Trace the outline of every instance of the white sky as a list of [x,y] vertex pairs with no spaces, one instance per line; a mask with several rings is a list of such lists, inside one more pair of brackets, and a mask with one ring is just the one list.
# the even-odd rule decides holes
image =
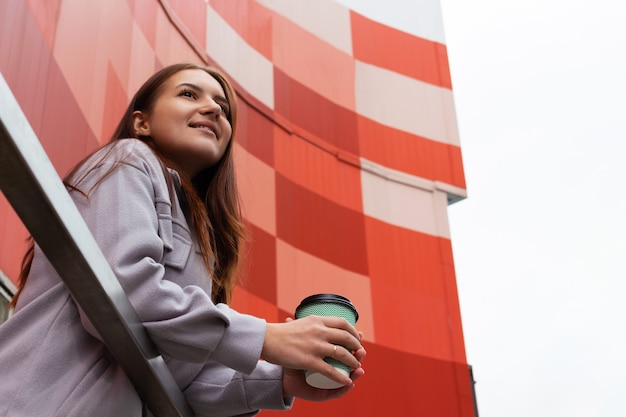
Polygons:
[[626,253],[626,2],[619,0],[499,0],[441,0],[469,197],[449,210],[468,361],[474,368],[480,417],[572,417],[583,416],[622,417],[626,415],[626,278],[624,267]]

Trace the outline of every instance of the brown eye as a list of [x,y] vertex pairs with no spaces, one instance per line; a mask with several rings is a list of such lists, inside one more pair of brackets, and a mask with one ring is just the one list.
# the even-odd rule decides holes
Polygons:
[[196,98],[196,96],[194,92],[190,90],[182,90],[180,94],[178,95],[190,98]]

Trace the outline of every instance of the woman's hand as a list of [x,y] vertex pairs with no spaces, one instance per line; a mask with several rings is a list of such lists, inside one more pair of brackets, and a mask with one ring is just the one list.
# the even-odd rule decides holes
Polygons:
[[[261,357],[266,361],[283,366],[287,375],[288,379],[293,379],[296,374],[294,370],[307,370],[316,371],[345,386],[336,390],[320,390],[323,391],[338,391],[337,396],[344,395],[350,388],[353,381],[322,359],[330,356],[354,370],[355,378],[361,377],[363,371],[360,364],[360,359],[365,356],[365,351],[360,342],[362,335],[344,318],[336,317],[316,316],[312,315],[296,320],[289,319],[284,323],[268,323]],[[339,348],[335,350],[334,345],[342,345],[348,349]],[[288,386],[292,387],[295,382],[289,382]],[[302,375],[302,383],[306,384]],[[316,388],[306,386],[312,390]]]
[[[306,400],[319,402],[342,397],[355,387],[353,382],[366,373],[362,368],[358,368],[352,371],[350,377],[352,382],[346,386],[335,389],[320,389],[309,386],[305,379],[305,371],[283,368],[283,393],[284,397],[294,397]],[[365,355],[365,350],[362,348],[354,354],[360,362]]]

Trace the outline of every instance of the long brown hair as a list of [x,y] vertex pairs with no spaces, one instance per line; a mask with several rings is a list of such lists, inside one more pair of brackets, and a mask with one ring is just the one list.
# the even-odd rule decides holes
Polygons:
[[[113,150],[117,141],[127,138],[135,138],[143,141],[150,146],[161,162],[171,196],[175,196],[173,177],[167,168],[173,169],[179,172],[182,185],[184,205],[190,222],[196,233],[205,266],[212,280],[212,299],[216,302],[230,303],[237,280],[237,271],[240,260],[240,247],[246,231],[242,218],[233,157],[233,143],[235,136],[237,117],[236,93],[227,78],[215,68],[192,63],[181,63],[165,67],[151,76],[139,89],[132,99],[110,141],[110,147],[103,157]],[[138,137],[133,126],[133,112],[138,111],[150,114],[168,79],[176,73],[189,69],[196,69],[205,71],[219,82],[223,89],[229,106],[226,116],[232,128],[232,135],[224,155],[219,162],[190,179],[185,176],[173,162],[160,153],[151,137]],[[27,279],[32,264],[34,243],[31,238],[30,244],[22,263],[17,292],[11,302],[11,306],[15,306]],[[77,187],[86,174],[78,178],[74,178],[79,169],[97,150],[96,150],[74,167],[63,180],[68,190],[88,195],[90,190],[81,190]],[[115,165],[97,181],[95,187],[114,170]]]

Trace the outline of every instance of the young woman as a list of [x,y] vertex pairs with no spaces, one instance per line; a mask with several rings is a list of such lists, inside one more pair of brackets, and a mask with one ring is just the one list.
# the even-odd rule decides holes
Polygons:
[[[218,70],[194,64],[180,64],[166,67],[149,78],[133,98],[110,143],[86,158],[65,178],[66,186],[139,316],[197,416],[222,416],[253,415],[261,409],[289,409],[295,397],[316,401],[341,397],[353,388],[353,381],[364,374],[360,362],[365,355],[359,332],[344,319],[313,317],[272,324],[229,308],[236,277],[240,242],[244,234],[238,199],[232,153],[237,114],[234,89]],[[0,329],[0,416],[142,416],[142,403],[120,366],[113,360],[98,335],[39,248],[34,244],[25,257],[18,293],[14,299],[14,314]],[[304,380],[303,368],[319,371],[346,386],[333,391],[311,388]],[[354,369],[349,379],[322,360],[334,352],[334,344],[344,345],[354,353],[338,348],[334,357]]]

